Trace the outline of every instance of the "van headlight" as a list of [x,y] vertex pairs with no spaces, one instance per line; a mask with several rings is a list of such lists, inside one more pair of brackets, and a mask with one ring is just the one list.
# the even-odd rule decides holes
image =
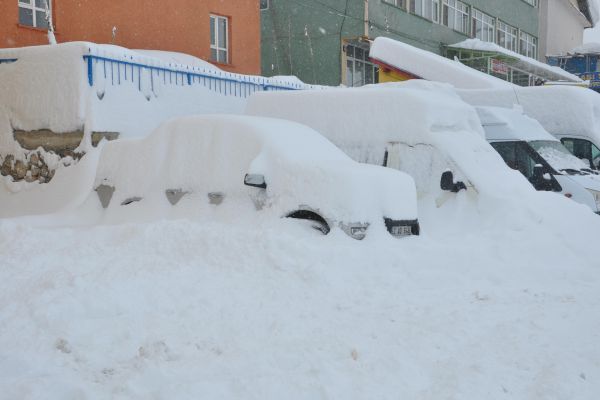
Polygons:
[[367,229],[370,223],[349,223],[347,224],[341,223],[340,226],[343,231],[351,237],[358,240],[363,240],[366,235]]

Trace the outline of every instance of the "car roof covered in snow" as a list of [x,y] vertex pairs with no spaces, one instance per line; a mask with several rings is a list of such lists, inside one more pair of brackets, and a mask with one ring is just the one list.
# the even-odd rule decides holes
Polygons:
[[518,87],[507,90],[502,89],[496,90],[456,90],[463,100],[475,106],[493,106],[511,108],[515,105],[521,106],[525,114],[537,120],[544,128],[548,132],[558,137],[567,136],[576,136],[589,138],[600,145],[600,94],[586,88],[570,86],[544,86],[540,87]]
[[522,140],[526,141],[541,140],[559,141],[550,134],[535,120],[523,114],[521,108],[483,107],[476,107],[477,112],[481,121],[483,127],[488,141],[503,140]]

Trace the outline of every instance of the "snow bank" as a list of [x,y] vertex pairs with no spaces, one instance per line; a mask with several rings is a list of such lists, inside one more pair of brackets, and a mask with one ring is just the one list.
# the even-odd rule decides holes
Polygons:
[[451,47],[487,52],[494,52],[503,54],[520,60],[534,67],[548,72],[561,77],[564,80],[574,82],[583,82],[583,80],[577,76],[566,71],[558,67],[549,65],[541,62],[534,59],[504,48],[494,43],[481,41],[480,39],[465,39],[467,40],[451,45]]
[[384,63],[393,67],[410,73],[430,81],[447,82],[458,88],[468,89],[483,88],[505,88],[513,86],[512,84],[464,65],[458,62],[389,38],[378,37],[373,42],[370,49],[370,58]]
[[267,78],[229,73],[188,55],[145,50],[134,51],[117,46],[80,42],[56,45],[0,50],[0,150],[13,149],[12,129],[28,130],[49,129],[58,133],[79,130],[120,133],[124,137],[146,135],[164,120],[184,114],[241,113],[248,95],[255,91],[270,90],[287,90],[315,88],[287,77]]
[[84,124],[86,113],[85,95],[88,91],[86,87],[85,72],[82,55],[89,50],[86,43],[66,43],[55,46],[43,46],[14,49],[0,49],[0,60],[16,60],[16,61],[0,63],[0,152],[9,152],[15,148],[12,129],[33,130],[45,128],[58,132],[68,132],[80,129]]
[[600,393],[598,333],[600,329],[597,237],[600,221],[567,200],[552,208],[554,196],[547,194],[536,212],[498,203],[497,208],[478,208],[486,224],[474,229],[466,211],[471,205],[464,196],[450,200],[442,207],[452,207],[445,220],[423,213],[434,222],[423,236],[400,241],[385,237],[357,242],[339,233],[321,237],[290,220],[207,215],[177,220],[107,226],[33,228],[38,219],[0,221],[0,244],[3,258],[0,283],[0,392],[8,399],[172,399],[176,398],[279,399],[349,398],[410,399],[446,398],[501,399],[561,398],[588,400]]
[[515,105],[520,105],[526,115],[535,119],[542,125],[545,130],[554,135],[559,136],[569,135],[593,138],[596,143],[600,143],[600,95],[589,89],[574,87],[556,86],[538,87],[516,88],[512,90],[462,90],[456,91],[464,100],[473,105],[494,106],[511,108]]

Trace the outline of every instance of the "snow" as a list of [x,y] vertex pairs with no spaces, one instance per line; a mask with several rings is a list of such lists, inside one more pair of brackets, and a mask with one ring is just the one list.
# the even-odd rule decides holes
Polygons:
[[600,223],[586,210],[553,194],[535,193],[537,203],[526,207],[517,197],[510,203],[470,200],[464,192],[445,203],[438,213],[423,209],[424,235],[406,240],[379,237],[358,242],[337,231],[322,237],[290,220],[265,219],[257,214],[233,217],[214,213],[170,220],[81,227],[48,225],[41,217],[0,221],[0,244],[4,261],[0,270],[0,387],[7,398],[37,399],[258,398],[339,398],[453,398],[528,399],[533,397],[583,399],[593,398],[600,388],[598,379],[600,353],[596,331],[600,330],[598,257],[594,249]]
[[[349,200],[340,174],[332,185],[339,191],[339,201],[384,204],[401,189],[392,186],[378,198],[380,185],[404,184],[404,175],[390,169],[356,165],[309,129],[277,121],[244,122],[232,117],[191,117],[165,123],[152,134],[139,139],[131,127],[123,139],[90,148],[81,162],[69,167],[59,166],[50,184],[0,185],[0,399],[180,399],[184,398],[263,399],[362,398],[393,399],[521,399],[544,398],[593,399],[599,391],[600,263],[596,249],[600,219],[583,206],[556,194],[536,192],[518,172],[509,170],[486,142],[475,110],[460,100],[450,86],[418,81],[368,88],[254,95],[248,107],[255,113],[281,113],[319,125],[333,142],[354,157],[377,164],[384,160],[381,146],[362,152],[362,146],[403,140],[404,165],[425,188],[417,205],[422,235],[398,240],[385,233],[356,241],[337,228],[325,237],[301,222],[257,211],[250,202],[228,205],[230,190],[221,206],[209,205],[205,194],[185,196],[174,206],[157,202],[160,186],[198,185],[194,177],[235,176],[219,170],[197,169],[206,161],[246,165],[251,172],[273,172],[282,178],[280,189],[304,188],[305,195],[328,194],[322,166],[341,165],[344,173],[355,173],[364,193]],[[95,102],[101,83],[89,90],[78,45],[71,45],[74,57],[55,57],[27,61],[28,49],[21,50],[18,63],[0,65],[27,90],[32,90],[17,64],[29,75],[35,63],[53,72],[66,89],[24,101],[5,96],[18,90],[0,73],[0,102],[9,121],[31,126],[44,122],[65,130],[92,122],[109,126],[125,126],[122,119],[149,126],[156,110],[169,114],[176,103],[185,108],[185,90],[173,91],[163,107],[145,108],[135,87],[114,87],[105,82],[105,99],[114,96],[137,113],[87,114],[89,103],[70,102],[69,95],[90,91],[89,102]],[[234,152],[231,137],[214,137],[214,148],[206,148],[210,133],[191,130],[200,121],[222,121],[269,134],[255,135]],[[92,188],[105,177],[117,185],[117,198],[142,193],[143,201],[103,210]],[[469,188],[456,194],[439,192],[439,174],[450,166]],[[26,109],[44,105],[60,113],[28,116]],[[213,91],[205,97],[218,103],[220,97]],[[310,170],[321,172],[302,180]],[[191,160],[190,151],[203,154]],[[255,148],[268,139],[269,146]]]
[[574,54],[596,54],[600,53],[600,43],[596,42],[588,42],[590,43],[585,43],[573,49],[572,52]]
[[[181,190],[186,193],[186,203],[201,208],[209,208],[207,193],[222,193],[225,197],[222,208],[229,208],[231,213],[254,208],[251,197],[259,195],[259,190],[243,185],[245,174],[263,174],[268,187],[259,206],[278,218],[307,207],[315,211],[332,223],[370,223],[368,233],[376,229],[385,231],[384,217],[400,220],[417,220],[416,195],[413,179],[400,172],[380,167],[361,165],[353,161],[319,134],[308,128],[288,121],[242,116],[215,116],[180,117],[162,125],[144,140],[117,141],[105,144],[100,157],[94,188],[102,184],[116,188],[103,221],[117,221],[137,213],[156,217],[157,211],[167,208],[167,215],[172,208],[165,196],[165,189]],[[139,203],[123,207],[121,203],[132,198],[142,198]],[[100,207],[96,194],[91,193],[89,201]]]
[[537,120],[543,127],[547,131],[555,136],[577,136],[590,138],[596,143],[600,143],[600,95],[589,89],[574,87],[556,86],[538,87],[516,88],[512,90],[462,90],[456,91],[464,100],[473,105],[506,107],[511,108],[515,105],[520,105],[526,115]]
[[538,69],[540,69],[559,77],[563,80],[574,82],[583,82],[580,78],[558,67],[548,65],[529,57],[527,57],[513,51],[504,48],[494,43],[481,41],[480,39],[467,39],[463,41],[452,45],[449,47],[481,51],[501,53],[517,59]]
[[[452,169],[459,180],[465,180],[474,187],[473,192],[503,197],[508,193],[517,193],[531,190],[529,183],[507,168],[497,153],[485,140],[480,121],[474,109],[460,99],[449,85],[416,80],[406,82],[376,85],[356,89],[263,93],[256,94],[251,97],[246,108],[248,114],[288,119],[305,124],[321,133],[356,161],[382,165],[386,147],[392,144],[398,152],[402,170],[412,176],[415,180],[420,197],[433,196],[438,201],[444,194],[440,188],[440,176],[447,169]],[[361,110],[349,114],[348,110]]]
[[[100,132],[118,132],[123,137],[138,137],[148,135],[162,122],[173,117],[192,114],[241,113],[248,95],[257,90],[300,89],[319,88],[304,84],[295,77],[266,78],[228,73],[192,56],[158,51],[132,50],[112,45],[102,45],[85,42],[73,42],[56,45],[0,50],[0,59],[17,59],[16,63],[0,63],[0,149],[14,149],[13,129],[33,130],[48,129],[58,133],[82,130]],[[91,72],[84,57],[94,57]],[[93,81],[91,87],[88,81],[88,72],[92,73]],[[36,96],[22,96],[21,93],[36,93]]]
[[398,69],[431,81],[446,82],[458,88],[466,89],[503,88],[511,88],[512,84],[469,67],[461,63],[392,39],[378,36],[372,43],[369,54],[371,58]]

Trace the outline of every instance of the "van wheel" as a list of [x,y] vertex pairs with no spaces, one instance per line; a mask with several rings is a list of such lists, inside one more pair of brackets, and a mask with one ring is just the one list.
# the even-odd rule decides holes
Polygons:
[[292,218],[304,220],[309,221],[312,228],[319,231],[324,235],[326,235],[330,232],[330,228],[328,224],[323,217],[314,212],[307,210],[299,210],[291,213],[286,216],[286,218]]

